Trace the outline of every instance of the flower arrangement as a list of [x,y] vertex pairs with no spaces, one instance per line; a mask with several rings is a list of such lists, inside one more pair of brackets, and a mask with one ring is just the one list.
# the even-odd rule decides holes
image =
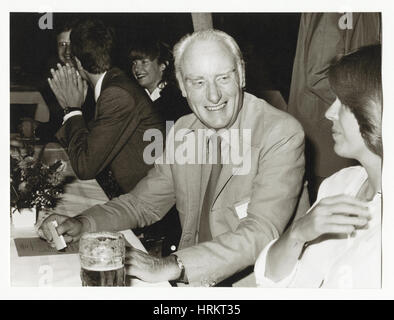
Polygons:
[[37,159],[33,157],[31,153],[23,154],[19,153],[17,154],[12,154],[10,158],[11,162],[10,182],[11,194],[11,206],[19,210],[25,208],[47,209],[55,207],[61,195],[64,191],[65,180],[62,173],[66,164],[59,160],[50,165],[44,164],[39,157]]

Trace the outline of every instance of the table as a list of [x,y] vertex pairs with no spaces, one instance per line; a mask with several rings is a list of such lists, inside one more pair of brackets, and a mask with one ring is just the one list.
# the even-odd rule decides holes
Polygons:
[[[68,254],[43,256],[25,257],[19,257],[13,239],[18,238],[33,237],[37,237],[34,228],[20,228],[16,229],[11,226],[10,270],[11,276],[11,286],[59,286],[76,287],[81,286],[80,273],[80,266],[78,254]],[[104,192],[95,180],[81,180],[77,179],[66,186],[61,202],[53,211],[57,213],[70,216],[74,216],[86,209],[96,204],[105,203],[108,199]],[[57,144],[51,143],[45,151],[46,158],[51,158],[51,154],[56,154],[56,158],[60,158],[66,160],[67,156],[63,149]],[[122,232],[127,240],[132,246],[141,250],[146,251],[139,239],[134,234],[131,230],[126,230]],[[170,283],[166,282],[152,284],[141,281],[137,279],[130,279],[130,286],[158,287],[170,287]],[[68,167],[66,170],[67,174],[75,176],[68,161],[66,161]]]
[[49,109],[47,105],[40,92],[33,88],[25,86],[21,86],[13,85],[10,92],[10,104],[36,104],[37,106],[35,113],[34,119],[41,122],[48,122],[50,114]]

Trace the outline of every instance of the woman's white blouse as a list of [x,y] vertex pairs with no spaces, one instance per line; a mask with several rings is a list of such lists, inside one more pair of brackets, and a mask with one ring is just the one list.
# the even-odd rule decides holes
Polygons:
[[162,89],[158,87],[157,86],[151,94],[148,89],[145,89],[146,92],[150,98],[153,102],[160,98],[161,96],[160,92],[161,92]]
[[[350,237],[342,236],[325,235],[320,237],[306,248],[301,258],[287,277],[278,282],[274,282],[265,276],[265,270],[267,254],[270,248],[277,239],[270,242],[259,255],[254,270],[258,287],[265,287],[326,288],[379,288],[381,284],[381,196],[379,192],[369,204],[369,208],[372,218],[364,229],[357,229]],[[364,167],[356,166],[343,169],[326,179],[320,186],[318,196],[314,206],[323,198],[341,194],[356,196],[361,187],[368,177]]]

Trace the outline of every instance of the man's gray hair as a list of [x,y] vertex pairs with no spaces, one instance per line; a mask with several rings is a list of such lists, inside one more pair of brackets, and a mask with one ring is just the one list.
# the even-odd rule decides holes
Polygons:
[[173,50],[175,69],[176,77],[180,86],[182,86],[183,81],[181,73],[181,65],[184,52],[188,46],[197,40],[207,40],[220,41],[226,45],[230,50],[235,57],[238,76],[239,76],[240,84],[243,88],[245,85],[245,64],[243,59],[241,50],[236,42],[231,36],[224,32],[219,30],[211,29],[206,30],[198,31],[191,34],[187,34],[176,43]]

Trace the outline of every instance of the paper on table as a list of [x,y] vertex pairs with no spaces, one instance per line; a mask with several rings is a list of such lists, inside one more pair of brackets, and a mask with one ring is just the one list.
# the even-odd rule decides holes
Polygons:
[[[17,250],[18,256],[43,256],[47,255],[70,254],[75,254],[79,252],[79,242],[69,243],[65,249],[61,251],[57,251],[56,248],[52,247],[44,240],[40,238],[34,237],[29,237],[27,238],[18,238],[14,239],[15,245]],[[143,246],[136,236],[129,230],[122,232],[125,236],[127,242],[134,247],[143,251],[146,252],[145,248]]]
[[[127,284],[128,286],[137,287],[171,287],[170,283],[166,281],[161,282],[157,283],[150,283],[140,280],[136,278],[127,277]],[[126,241],[133,247],[142,251],[147,252],[146,250],[140,241],[131,230],[124,230],[126,231],[121,231],[125,237]]]
[[127,244],[135,248],[143,251],[147,253],[146,249],[144,247],[141,242],[135,234],[130,230],[122,230],[124,231],[120,231],[124,236]]
[[[56,255],[73,254],[77,254],[79,250],[79,242],[68,244],[67,248],[63,251],[58,251],[50,246],[47,242],[39,238],[35,237],[28,238],[18,238],[14,239],[16,249],[17,249],[18,256],[45,256]],[[127,281],[129,286],[138,287],[171,287],[171,285],[166,281],[158,283],[151,283],[145,282],[136,278],[132,278],[128,277]],[[138,239],[131,230],[126,230],[121,232],[123,233],[127,242],[133,247],[146,252],[146,250]]]
[[18,256],[22,257],[25,256],[44,256],[49,255],[70,254],[74,254],[78,253],[79,249],[79,242],[71,243],[62,251],[57,251],[56,248],[51,247],[45,240],[35,237],[31,238],[18,238],[14,239],[15,245],[17,250]]

